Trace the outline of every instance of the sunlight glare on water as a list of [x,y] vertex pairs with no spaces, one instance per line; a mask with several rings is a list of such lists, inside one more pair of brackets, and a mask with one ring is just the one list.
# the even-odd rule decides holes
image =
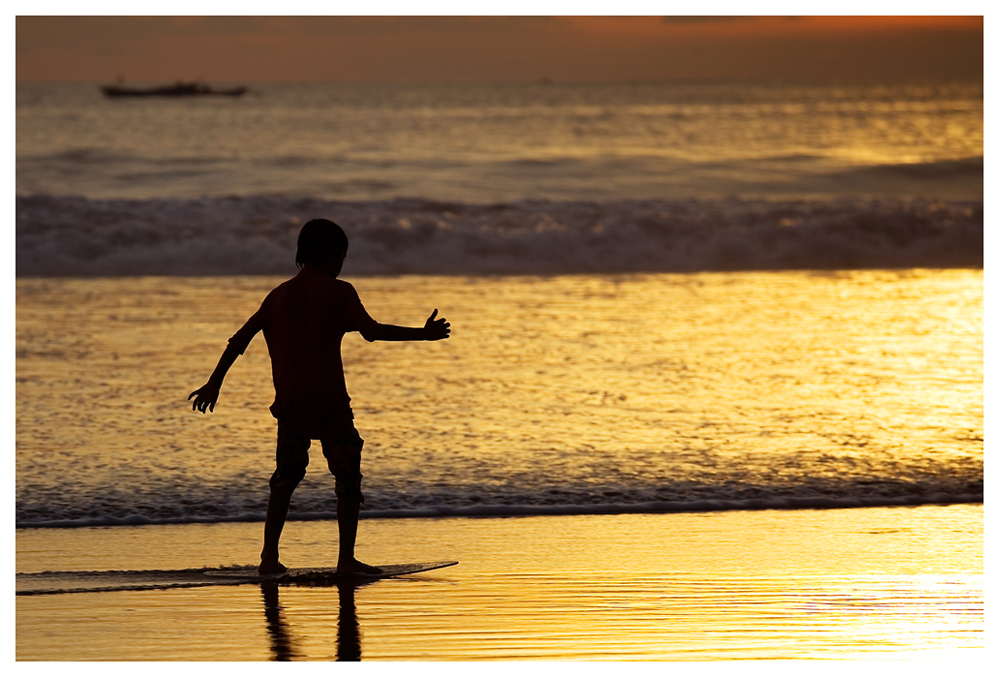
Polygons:
[[[346,336],[343,349],[357,426],[366,440],[366,511],[438,506],[596,504],[653,501],[781,501],[782,497],[820,496],[865,501],[923,496],[973,497],[982,492],[982,271],[908,270],[829,273],[730,273],[488,278],[359,278],[353,281],[372,316],[383,322],[419,326],[434,307],[453,324],[453,336],[446,343],[368,344],[355,334]],[[266,346],[260,335],[231,370],[214,415],[193,414],[184,398],[208,377],[226,342],[280,278],[143,278],[135,279],[17,280],[17,476],[19,521],[108,515],[162,517],[261,515],[273,453],[274,423],[267,409],[273,397]],[[296,496],[296,511],[327,511],[333,502],[322,464],[314,464]]]

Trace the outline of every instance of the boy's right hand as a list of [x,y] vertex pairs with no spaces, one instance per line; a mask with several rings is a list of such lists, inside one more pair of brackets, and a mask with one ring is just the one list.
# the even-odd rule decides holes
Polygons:
[[424,329],[427,334],[427,340],[434,341],[448,338],[450,331],[450,324],[443,318],[435,319],[439,310],[435,309],[425,323]]
[[207,407],[209,412],[214,412],[214,408],[219,396],[219,386],[209,382],[199,389],[196,390],[188,396],[188,400],[196,396],[192,409],[205,413]]

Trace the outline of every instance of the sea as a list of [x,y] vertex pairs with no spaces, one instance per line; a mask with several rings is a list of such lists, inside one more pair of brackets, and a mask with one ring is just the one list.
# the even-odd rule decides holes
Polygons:
[[[244,97],[107,100],[94,84],[17,83],[16,100],[16,526],[28,528],[261,521],[273,464],[275,424],[267,409],[273,397],[266,346],[259,336],[231,370],[214,413],[193,413],[187,396],[206,381],[228,340],[274,286],[293,275],[296,232],[310,218],[327,217],[344,226],[352,245],[341,277],[353,283],[370,313],[381,322],[420,326],[434,308],[453,325],[449,341],[372,344],[348,334],[342,347],[357,425],[365,440],[363,517],[524,516],[903,506],[983,502],[983,87],[981,82],[543,84],[253,84]],[[317,454],[292,503],[292,519],[331,519],[337,502],[321,456]]]

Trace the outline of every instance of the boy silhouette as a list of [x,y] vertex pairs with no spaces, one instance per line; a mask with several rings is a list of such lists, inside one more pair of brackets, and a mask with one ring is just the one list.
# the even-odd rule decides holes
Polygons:
[[353,285],[338,279],[348,248],[348,237],[338,225],[326,219],[314,219],[303,226],[298,237],[296,259],[299,273],[270,292],[254,315],[232,336],[207,384],[188,395],[195,398],[193,410],[213,412],[225,374],[259,331],[263,331],[271,361],[275,398],[270,410],[277,421],[276,470],[269,479],[270,494],[267,507],[259,572],[265,574],[286,572],[279,559],[278,545],[293,491],[305,475],[311,441],[319,438],[329,469],[334,476],[340,542],[337,575],[343,577],[379,573],[378,568],[364,564],[353,556],[362,494],[360,464],[363,441],[354,426],[340,352],[341,340],[346,332],[357,331],[368,341],[434,341],[448,338],[451,328],[444,318],[436,319],[436,308],[423,327],[403,327],[378,323],[366,312]]

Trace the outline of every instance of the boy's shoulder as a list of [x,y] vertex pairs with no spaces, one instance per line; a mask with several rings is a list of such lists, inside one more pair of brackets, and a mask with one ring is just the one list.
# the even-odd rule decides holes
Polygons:
[[272,290],[269,296],[278,296],[289,293],[296,294],[303,293],[308,294],[341,295],[356,296],[357,292],[352,284],[348,282],[314,269],[304,268],[295,276],[285,281]]

